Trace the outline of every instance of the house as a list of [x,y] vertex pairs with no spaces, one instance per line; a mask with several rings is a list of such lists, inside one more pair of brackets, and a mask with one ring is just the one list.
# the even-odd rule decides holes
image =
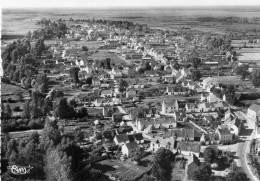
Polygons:
[[188,156],[188,160],[186,164],[186,168],[184,169],[189,170],[194,170],[198,168],[199,168],[200,162],[198,158],[195,154],[192,153],[192,154]]
[[143,131],[148,128],[152,128],[156,129],[163,128],[176,128],[177,124],[177,122],[175,118],[173,117],[166,117],[162,118],[152,118],[146,119],[148,118],[142,119],[136,119],[136,125],[139,131]]
[[148,54],[147,54],[143,56],[142,59],[143,60],[152,60],[152,56]]
[[248,108],[247,116],[252,119],[255,120],[256,120],[257,117],[260,117],[260,105],[254,104],[252,105]]
[[229,125],[230,132],[235,135],[238,136],[241,130],[242,122],[241,120],[236,117]]
[[197,109],[195,108],[197,108],[195,103],[187,103],[185,106],[185,108],[186,112],[190,113],[193,112],[197,112]]
[[136,96],[136,91],[134,90],[127,90],[126,92],[126,96],[127,100],[128,98],[132,98]]
[[167,76],[163,76],[164,82],[171,83],[173,83],[175,79],[176,78],[172,75],[165,75]]
[[122,145],[130,142],[128,135],[124,134],[118,134],[120,135],[116,135],[113,140],[116,145],[122,146]]
[[138,146],[137,142],[133,141],[134,142],[130,142],[123,145],[121,151],[123,155],[127,157],[131,156],[131,154],[132,154],[139,148],[139,144]]
[[110,90],[102,90],[101,93],[100,97],[112,97],[113,95],[113,90],[109,89]]
[[162,105],[162,109],[161,113],[164,114],[174,113],[174,111],[178,111],[179,109],[178,101],[177,100],[173,100],[175,101],[167,102],[163,101]]
[[154,152],[155,152],[161,147],[163,147],[172,151],[173,151],[175,147],[174,148],[175,144],[175,139],[172,137],[167,138],[165,137],[157,136],[153,136],[150,143],[150,150]]
[[201,148],[200,142],[177,142],[177,151],[186,156],[189,156],[193,154],[197,156],[198,157],[199,157]]
[[111,77],[117,78],[118,77],[122,77],[122,75],[123,75],[121,70],[117,68],[113,68],[111,72]]
[[259,117],[256,118],[255,131],[255,137],[256,139],[260,139],[260,130],[259,121]]
[[219,141],[223,143],[230,143],[232,141],[233,137],[233,136],[229,129],[227,128],[229,127],[226,127],[222,128],[217,128],[216,133],[217,133],[219,137]]
[[179,72],[178,72],[176,76],[176,83],[180,83],[186,80],[184,75]]
[[132,108],[128,111],[129,113],[129,115],[131,120],[135,120],[137,118],[142,118],[140,117],[145,118],[146,116],[146,110],[139,108]]
[[187,94],[189,90],[188,88],[174,85],[175,86],[167,86],[166,91],[167,94],[170,95],[182,95]]
[[113,142],[106,142],[101,145],[105,148],[106,152],[111,152],[117,150],[118,146],[119,145],[117,145]]
[[210,92],[206,98],[206,101],[210,103],[213,102],[218,102],[222,101],[222,100],[212,93]]
[[144,88],[144,85],[142,84],[131,84],[133,85],[129,85],[128,88],[129,89],[135,89],[136,90]]
[[[182,128],[180,129],[176,129],[165,132],[164,136],[167,137],[171,137],[175,138],[176,141],[193,141],[195,140],[196,132],[194,129],[190,129]],[[201,135],[197,136],[200,137],[201,137]]]
[[203,86],[203,89],[207,89],[209,87],[214,87],[212,86],[219,87],[219,82],[215,79],[211,77],[209,77],[205,78],[202,82]]
[[92,78],[92,82],[93,86],[97,87],[100,86],[100,79],[98,78]]

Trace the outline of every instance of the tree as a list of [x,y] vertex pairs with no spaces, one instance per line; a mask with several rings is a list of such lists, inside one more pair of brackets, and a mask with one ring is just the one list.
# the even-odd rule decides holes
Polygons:
[[122,79],[121,79],[119,83],[119,90],[120,92],[124,92],[128,86],[128,82],[126,80]]
[[74,116],[74,109],[68,105],[67,99],[65,98],[56,98],[53,103],[53,113],[55,117],[66,118],[70,118]]
[[89,84],[89,87],[92,83],[92,77],[88,77],[86,80],[86,84]]
[[211,180],[211,177],[213,172],[212,172],[210,164],[203,164],[198,168],[200,169],[195,170],[192,178],[195,181],[206,181]]
[[86,46],[82,46],[82,50],[84,51],[88,51],[88,47]]
[[38,133],[39,132],[34,131],[36,132],[33,132],[31,135],[30,133],[29,140],[35,144],[39,144],[39,141],[40,137]]
[[146,62],[145,65],[145,69],[146,71],[150,71],[151,70],[151,66],[149,62]]
[[10,104],[5,104],[4,111],[5,119],[7,119],[11,118],[12,114],[12,111],[9,105]]
[[139,74],[144,74],[145,73],[145,69],[143,68],[139,68],[138,71]]
[[18,59],[18,53],[16,49],[12,51],[11,56],[13,62],[15,63]]
[[140,147],[141,148],[139,148],[133,153],[133,157],[132,157],[134,161],[136,161],[139,165],[139,161],[140,163],[142,156],[143,158],[144,153],[144,149]]
[[175,157],[173,153],[169,150],[165,148],[162,147],[158,149],[155,155],[152,168],[152,172],[153,176],[157,178],[159,180],[164,180],[166,181],[171,179],[171,172],[172,168],[171,163],[174,161]]
[[200,57],[199,59],[197,56],[193,56],[190,58],[190,62],[191,61],[194,68],[197,69],[197,68],[201,63]]
[[210,163],[210,164],[213,163],[214,160],[217,159],[218,155],[218,151],[219,152],[217,147],[215,146],[208,146],[204,151],[203,157],[204,157],[205,162]]
[[226,181],[248,181],[250,180],[244,172],[240,171],[233,171],[229,173],[226,177]]
[[78,83],[79,82],[78,75],[80,69],[77,67],[73,67],[69,69],[69,71],[71,78],[74,83]]
[[24,104],[23,111],[23,117],[26,118],[30,118],[30,101],[28,100],[26,100]]
[[82,118],[88,116],[88,113],[87,108],[83,107],[79,109],[78,113],[78,117]]
[[199,70],[194,70],[192,73],[192,77],[193,81],[199,81],[202,76]]
[[38,39],[35,43],[33,50],[34,55],[37,57],[41,56],[44,50],[45,50],[44,39]]
[[77,130],[74,134],[75,141],[78,143],[82,142],[84,139],[84,133],[83,132],[78,130],[78,132]]
[[252,78],[251,79],[253,86],[258,87],[260,86],[260,66],[257,66],[257,67],[253,69],[252,74]]
[[241,75],[241,80],[244,80],[249,74],[248,69],[248,65],[242,64],[244,65],[237,66],[235,69],[235,71],[237,75]]
[[48,92],[48,79],[46,74],[39,74],[38,76],[37,74],[36,81],[36,85],[35,83],[34,88],[37,92],[37,89],[40,93],[44,93]]

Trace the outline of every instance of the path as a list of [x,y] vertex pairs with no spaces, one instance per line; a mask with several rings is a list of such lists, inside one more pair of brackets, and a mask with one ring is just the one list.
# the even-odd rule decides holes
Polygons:
[[25,137],[33,133],[34,132],[38,132],[41,136],[41,134],[43,130],[44,129],[41,129],[37,130],[31,130],[23,131],[9,132],[8,135],[12,138]]

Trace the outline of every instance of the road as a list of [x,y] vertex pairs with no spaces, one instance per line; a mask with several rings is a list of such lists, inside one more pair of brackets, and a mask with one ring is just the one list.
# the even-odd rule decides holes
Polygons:
[[247,154],[250,153],[250,147],[249,149],[250,140],[252,140],[253,139],[255,134],[254,135],[255,120],[248,118],[246,114],[241,111],[237,111],[239,112],[235,112],[235,115],[239,117],[241,119],[246,120],[245,132],[251,133],[243,137],[246,138],[245,142],[243,142],[239,143],[237,151],[237,155],[239,158],[239,166],[240,166],[245,169],[244,170],[250,180],[255,181],[259,181],[259,179],[255,177],[251,170],[250,170],[247,159]]
[[120,113],[125,114],[127,114],[123,117],[125,118],[123,119],[128,121],[127,124],[127,125],[132,127],[134,129],[132,130],[138,133],[141,132],[142,133],[144,138],[151,140],[151,136],[150,136],[147,134],[141,131],[139,131],[137,127],[135,126],[126,110],[121,106],[117,106],[117,107],[120,112]]
[[245,141],[247,142],[239,143],[237,155],[239,158],[239,159],[241,166],[244,170],[248,177],[251,181],[258,181],[260,180],[256,178],[250,169],[246,158],[247,153],[249,153],[249,145],[250,141]]
[[41,134],[43,130],[44,129],[39,129],[41,130],[30,130],[24,131],[10,132],[7,134],[12,138],[16,138],[25,137],[33,133],[34,132],[38,132],[40,136]]

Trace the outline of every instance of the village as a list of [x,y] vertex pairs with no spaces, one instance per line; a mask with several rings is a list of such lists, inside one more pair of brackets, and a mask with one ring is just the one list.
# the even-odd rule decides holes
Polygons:
[[[152,179],[151,172],[156,152],[161,148],[169,150],[176,156],[171,171],[172,181],[183,180],[195,180],[193,171],[199,168],[202,163],[209,163],[212,169],[212,174],[216,177],[225,177],[230,173],[242,168],[250,180],[258,180],[253,167],[249,162],[248,155],[259,155],[260,124],[259,126],[260,108],[259,102],[241,98],[246,94],[259,91],[251,85],[248,75],[253,72],[253,68],[258,66],[255,58],[260,46],[260,39],[255,38],[253,42],[246,40],[240,41],[229,39],[229,42],[216,34],[192,32],[179,32],[150,29],[147,25],[140,25],[124,22],[115,23],[102,20],[59,20],[68,27],[61,37],[44,40],[44,49],[37,57],[37,62],[34,69],[27,67],[36,73],[31,75],[27,74],[19,81],[12,79],[8,62],[2,78],[2,102],[14,108],[15,100],[13,95],[3,93],[4,86],[12,85],[19,87],[23,92],[20,101],[24,102],[36,99],[35,89],[44,90],[40,96],[44,102],[40,110],[45,110],[45,101],[54,105],[40,116],[39,111],[26,119],[46,119],[40,126],[30,126],[17,130],[8,124],[6,134],[14,140],[24,136],[23,131],[33,130],[42,135],[48,124],[57,123],[57,130],[62,137],[73,137],[77,144],[87,156],[81,160],[84,164],[101,171],[108,180],[141,180],[145,177]],[[10,118],[25,118],[26,104],[19,104],[18,108],[12,110]],[[37,43],[37,34],[29,32],[25,37],[33,48]],[[246,78],[242,79],[235,66],[247,67]],[[12,59],[12,66],[16,67],[13,78],[21,65],[17,57],[16,62]],[[42,19],[39,25],[48,27],[52,23]],[[209,152],[213,151],[219,154],[214,159]],[[208,42],[199,40],[207,37],[212,40]],[[30,62],[28,58],[20,62]],[[127,26],[134,26],[136,30],[131,29]],[[47,90],[43,87],[48,83]],[[54,101],[59,98],[58,104]],[[8,109],[2,107],[2,111]],[[74,116],[70,116],[71,111]]]

